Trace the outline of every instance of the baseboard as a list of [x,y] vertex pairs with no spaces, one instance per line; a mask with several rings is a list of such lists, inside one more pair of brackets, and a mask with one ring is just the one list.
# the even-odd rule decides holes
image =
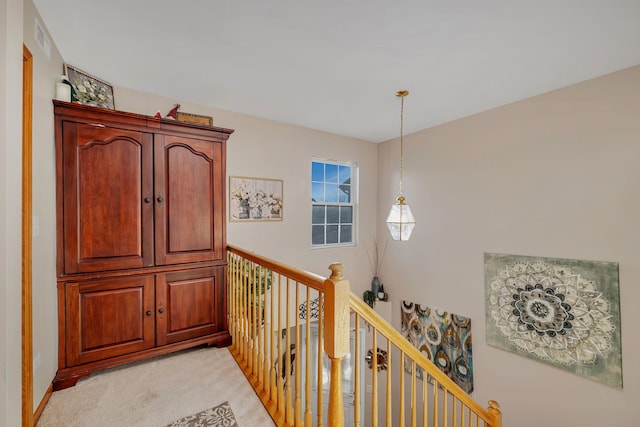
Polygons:
[[42,413],[48,402],[48,401],[52,394],[53,390],[53,384],[50,384],[45,393],[43,397],[34,414],[33,420],[34,424],[32,425],[36,426]]

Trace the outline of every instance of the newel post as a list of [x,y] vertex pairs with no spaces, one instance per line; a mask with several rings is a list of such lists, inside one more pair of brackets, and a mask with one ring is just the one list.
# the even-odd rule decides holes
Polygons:
[[489,404],[488,412],[493,415],[494,419],[494,424],[493,422],[492,427],[502,427],[502,414],[500,410],[500,406],[497,401],[491,400],[490,399]]
[[333,263],[328,267],[332,272],[331,276],[325,281],[325,334],[324,338],[325,344],[325,350],[331,362],[331,369],[328,412],[328,426],[333,427],[344,427],[344,404],[342,392],[342,371],[341,367],[342,361],[349,352],[349,306],[350,286],[349,281],[344,278],[342,274],[344,267],[341,263]]

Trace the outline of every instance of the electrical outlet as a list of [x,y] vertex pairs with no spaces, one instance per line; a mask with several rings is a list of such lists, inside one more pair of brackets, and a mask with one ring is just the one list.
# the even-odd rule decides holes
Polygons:
[[372,394],[373,390],[372,389],[372,385],[368,384],[366,386],[366,393],[371,394]]

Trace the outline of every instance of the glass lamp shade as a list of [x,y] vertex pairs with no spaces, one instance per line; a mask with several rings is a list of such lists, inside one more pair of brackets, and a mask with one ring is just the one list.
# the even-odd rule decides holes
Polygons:
[[415,220],[409,206],[405,204],[405,200],[403,196],[399,196],[396,203],[392,205],[391,209],[386,222],[392,237],[394,240],[405,241],[409,240],[415,224]]

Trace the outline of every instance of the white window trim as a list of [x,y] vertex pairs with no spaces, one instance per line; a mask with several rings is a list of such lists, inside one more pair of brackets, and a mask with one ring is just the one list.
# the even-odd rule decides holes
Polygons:
[[[310,164],[311,168],[313,162],[328,163],[351,167],[351,201],[349,205],[353,206],[352,229],[352,242],[347,243],[313,244],[312,237],[310,240],[311,249],[323,249],[338,248],[353,247],[357,246],[358,239],[359,221],[359,167],[357,162],[348,160],[338,160],[319,157],[312,157]],[[310,208],[312,213],[314,202],[313,203],[312,176],[310,172],[309,177],[309,200],[311,201]],[[333,202],[324,202],[318,204],[331,205]],[[312,215],[311,216],[309,226],[313,226]],[[335,203],[336,206],[340,206],[340,203]]]

